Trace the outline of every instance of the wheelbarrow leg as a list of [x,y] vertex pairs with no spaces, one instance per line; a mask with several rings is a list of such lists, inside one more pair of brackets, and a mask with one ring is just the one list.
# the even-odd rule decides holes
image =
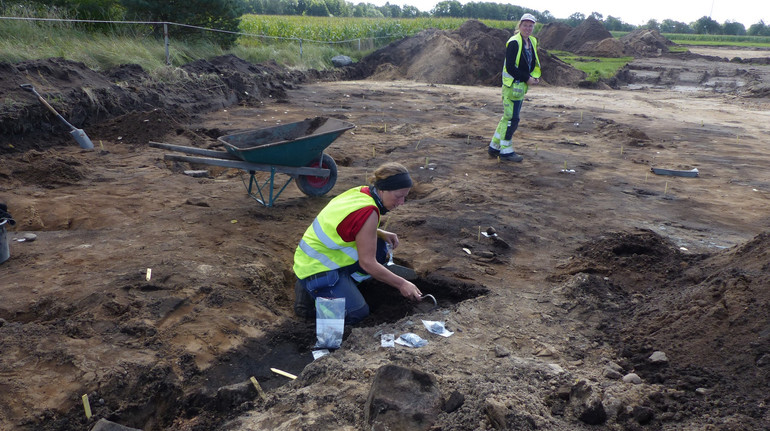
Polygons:
[[269,181],[270,183],[269,198],[269,202],[268,207],[272,207],[274,203],[273,193],[274,187],[274,182],[275,168],[271,166],[270,177]]
[[[270,167],[270,177],[264,183],[260,183],[255,176],[255,171],[249,171],[250,176],[248,190],[248,194],[258,202],[267,207],[272,207],[280,195],[291,182],[293,178],[291,175],[284,185],[274,194],[275,176],[278,170],[274,167]],[[265,199],[262,189],[269,186],[268,200]],[[258,198],[254,195],[253,190],[255,185],[260,197]]]

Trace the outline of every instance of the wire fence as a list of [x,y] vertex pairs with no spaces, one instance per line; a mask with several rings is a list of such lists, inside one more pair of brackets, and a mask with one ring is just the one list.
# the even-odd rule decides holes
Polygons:
[[318,40],[295,37],[283,37],[248,33],[209,28],[173,22],[161,21],[125,21],[70,19],[52,18],[17,17],[12,17],[0,16],[0,20],[37,21],[97,24],[144,25],[163,26],[163,34],[165,53],[165,61],[167,65],[171,65],[170,46],[170,36],[169,27],[176,27],[194,29],[209,32],[227,34],[251,38],[257,38],[262,40],[285,41],[298,43],[300,59],[302,59],[303,51],[303,44],[309,43],[333,45],[338,44],[347,44],[356,48],[359,52],[363,49],[370,49],[377,46],[377,40],[381,40],[386,39],[390,41],[408,36],[407,34],[396,34],[364,38],[358,38],[342,40]]

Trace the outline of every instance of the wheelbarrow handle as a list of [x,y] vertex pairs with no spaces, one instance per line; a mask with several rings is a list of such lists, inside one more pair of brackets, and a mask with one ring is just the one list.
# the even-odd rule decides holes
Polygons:
[[71,130],[76,130],[76,128],[65,119],[37,92],[32,84],[21,84],[20,87],[25,90],[32,92],[39,99],[41,103],[55,115],[57,116],[57,118],[70,127]]

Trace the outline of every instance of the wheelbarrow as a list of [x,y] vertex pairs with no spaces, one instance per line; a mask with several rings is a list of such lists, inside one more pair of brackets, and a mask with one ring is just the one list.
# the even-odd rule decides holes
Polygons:
[[[250,176],[247,188],[248,195],[264,206],[271,207],[293,179],[300,191],[309,196],[321,196],[327,193],[334,187],[337,177],[337,166],[332,157],[324,153],[325,149],[344,132],[355,127],[352,123],[325,117],[314,117],[302,121],[261,129],[255,129],[219,137],[218,141],[224,145],[226,151],[211,150],[154,142],[148,144],[153,147],[190,154],[194,156],[166,154],[163,159],[169,160],[225,167],[236,168],[249,172]],[[275,187],[275,176],[278,172],[290,176],[276,192]],[[263,183],[254,176],[258,172],[269,172],[269,176]]]

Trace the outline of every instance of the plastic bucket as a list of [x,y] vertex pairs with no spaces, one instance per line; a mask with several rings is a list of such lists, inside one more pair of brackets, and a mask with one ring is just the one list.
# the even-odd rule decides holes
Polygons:
[[0,264],[8,260],[10,256],[9,245],[7,238],[7,234],[6,227],[8,220],[4,219],[0,223]]

